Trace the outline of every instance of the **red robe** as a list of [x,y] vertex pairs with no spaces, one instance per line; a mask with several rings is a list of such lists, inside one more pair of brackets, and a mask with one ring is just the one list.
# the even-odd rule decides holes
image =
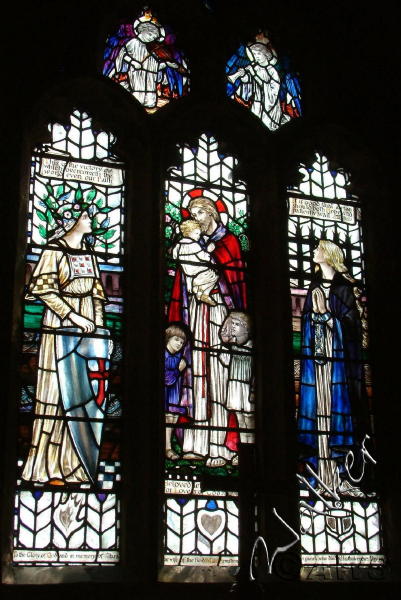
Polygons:
[[[241,248],[237,237],[228,231],[221,224],[210,237],[207,243],[214,242],[215,248],[211,255],[219,268],[219,281],[218,285],[222,296],[228,309],[247,310],[247,300],[245,276],[245,264],[241,252]],[[184,298],[188,299],[184,292],[185,278],[181,270],[177,268],[173,284],[168,314],[168,322],[180,321],[188,324],[187,309]],[[227,431],[225,445],[234,452],[238,451],[239,435],[237,431]],[[229,411],[227,427],[236,429],[238,424],[235,412]]]
[[[241,248],[237,237],[220,225],[216,231],[209,238],[208,243],[213,242],[215,245],[215,249],[211,254],[218,266],[222,267],[219,276],[219,285],[222,296],[226,304],[229,309],[246,310],[247,306],[247,300],[245,276],[245,265],[241,253]],[[183,284],[181,271],[177,268],[174,280],[168,312],[168,318],[169,322],[178,321],[186,321],[183,312]]]

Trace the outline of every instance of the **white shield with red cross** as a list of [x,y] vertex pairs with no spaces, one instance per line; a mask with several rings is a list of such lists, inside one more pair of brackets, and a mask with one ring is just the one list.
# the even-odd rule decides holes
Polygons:
[[109,331],[103,328],[97,328],[90,336],[83,334],[80,329],[71,327],[58,330],[55,339],[57,367],[61,400],[73,444],[84,468],[91,480],[95,481],[106,403],[107,382],[109,374],[109,362],[112,349],[112,344]]

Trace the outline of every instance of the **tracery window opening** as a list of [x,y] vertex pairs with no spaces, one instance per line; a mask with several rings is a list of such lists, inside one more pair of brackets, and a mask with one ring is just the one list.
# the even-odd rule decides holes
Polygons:
[[301,184],[288,190],[288,215],[289,273],[292,304],[295,397],[298,428],[299,456],[300,512],[302,575],[308,579],[316,566],[379,566],[384,563],[379,504],[374,481],[375,454],[372,409],[373,394],[368,349],[367,311],[365,291],[365,270],[361,221],[361,202],[349,192],[350,180],[346,171],[331,168],[327,157],[317,154],[312,165],[300,165],[300,173],[304,176]]
[[107,39],[104,54],[103,74],[122,87],[128,92],[142,105],[149,114],[154,113],[172,100],[188,95],[190,87],[189,69],[183,53],[175,44],[175,36],[170,26],[163,26],[151,9],[146,7],[138,18],[132,23],[121,24],[116,34],[110,35]]
[[[254,401],[252,331],[248,305],[246,259],[249,248],[247,229],[249,216],[248,198],[244,182],[235,180],[233,175],[236,159],[219,151],[217,141],[211,134],[202,134],[196,144],[179,145],[181,163],[176,167],[170,167],[166,181],[164,206],[166,261],[165,294],[166,327],[165,334],[165,390],[166,456],[163,554],[160,580],[192,581],[197,578],[196,569],[209,567],[210,582],[219,570],[219,576],[232,581],[238,564],[239,514],[237,481],[239,465],[238,451],[240,443],[254,444]],[[213,489],[213,479],[220,482],[219,489]]]
[[[124,164],[112,153],[113,135],[104,131],[93,131],[90,115],[75,109],[70,116],[70,124],[53,123],[49,125],[50,141],[36,147],[32,157],[27,222],[27,278],[23,309],[24,317],[21,362],[21,397],[19,401],[19,443],[18,476],[15,497],[13,556],[14,564],[23,566],[81,564],[111,565],[119,562],[119,490],[121,475],[119,424],[121,413],[120,381],[122,354],[121,340],[123,297],[119,281],[124,268]],[[110,276],[115,284],[107,297],[105,289]]]
[[293,119],[302,116],[301,99],[301,89],[298,75],[290,71],[288,58],[284,57],[279,58],[266,32],[259,31],[252,41],[241,45],[228,61],[226,67],[226,92],[228,96],[242,106],[249,109],[271,131],[275,131]]

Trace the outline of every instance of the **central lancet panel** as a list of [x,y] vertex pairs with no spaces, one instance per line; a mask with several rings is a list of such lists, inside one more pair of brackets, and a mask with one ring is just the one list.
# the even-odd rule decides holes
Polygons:
[[[244,182],[235,179],[233,171],[237,163],[236,158],[220,153],[216,139],[204,133],[194,146],[186,144],[179,147],[182,164],[170,169],[166,180],[164,204],[166,262],[165,291],[165,311],[166,317],[164,358],[166,435],[165,528],[163,563],[180,572],[184,566],[226,568],[228,576],[238,564],[238,477],[240,444],[254,443],[254,401],[252,339],[246,272],[246,260],[249,249],[247,230],[249,214],[248,196]],[[193,580],[192,574],[183,578]]]

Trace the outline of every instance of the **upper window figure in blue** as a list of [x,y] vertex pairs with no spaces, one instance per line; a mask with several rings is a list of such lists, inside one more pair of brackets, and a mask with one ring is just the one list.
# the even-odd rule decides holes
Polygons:
[[277,54],[265,33],[260,33],[255,36],[255,41],[240,45],[237,51],[229,60],[226,67],[228,96],[251,110],[272,132],[293,118],[301,116],[300,85],[297,76],[289,72],[286,60],[279,60]]

